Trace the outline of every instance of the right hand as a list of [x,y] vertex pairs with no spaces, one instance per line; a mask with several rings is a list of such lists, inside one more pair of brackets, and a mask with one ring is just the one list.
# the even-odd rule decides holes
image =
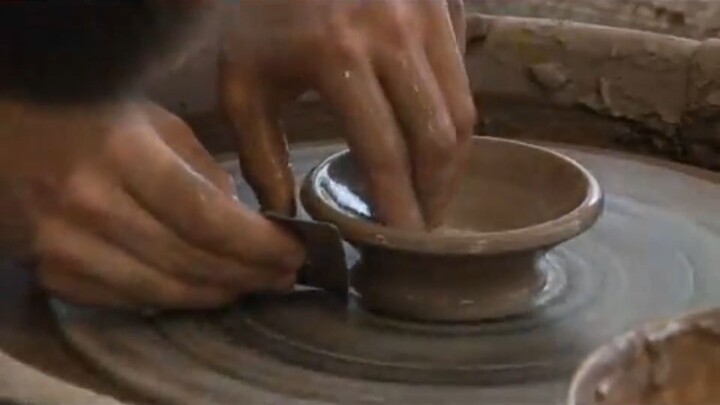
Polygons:
[[368,195],[376,218],[387,225],[407,229],[431,228],[441,224],[446,210],[459,184],[476,118],[470,86],[463,60],[465,29],[462,0],[241,0],[231,3],[224,13],[226,20],[220,67],[220,93],[225,111],[236,129],[240,160],[244,175],[265,209],[287,214],[294,211],[294,178],[288,164],[288,153],[279,115],[285,105],[305,90],[317,90],[346,124],[345,139],[367,183]]
[[233,183],[196,140],[191,130],[179,119],[163,109],[148,103],[129,106],[110,112],[94,107],[84,110],[65,110],[0,103],[0,115],[3,125],[0,137],[0,237],[12,235],[14,251],[26,250],[38,260],[40,281],[50,292],[75,303],[142,309],[180,309],[216,307],[230,302],[245,293],[285,291],[293,286],[296,272],[304,260],[304,250],[292,237],[237,201]]

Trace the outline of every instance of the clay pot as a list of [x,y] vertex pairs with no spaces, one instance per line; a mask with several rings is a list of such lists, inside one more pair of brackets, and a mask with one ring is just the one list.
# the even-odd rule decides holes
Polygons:
[[539,304],[547,290],[553,264],[543,258],[548,250],[588,229],[597,219],[602,209],[602,192],[597,182],[590,173],[573,160],[547,149],[515,141],[476,136],[472,141],[469,163],[458,194],[450,206],[444,227],[430,232],[414,232],[389,228],[375,221],[368,203],[362,179],[349,152],[342,152],[330,157],[314,169],[306,179],[301,194],[305,209],[316,220],[335,224],[344,238],[360,250],[362,258],[351,274],[352,291],[363,308],[380,314],[420,321],[474,321],[526,313]]
[[590,356],[578,371],[571,386],[568,401],[569,405],[633,404],[638,405],[703,405],[720,403],[720,308],[665,322],[657,323],[627,334],[610,343]]

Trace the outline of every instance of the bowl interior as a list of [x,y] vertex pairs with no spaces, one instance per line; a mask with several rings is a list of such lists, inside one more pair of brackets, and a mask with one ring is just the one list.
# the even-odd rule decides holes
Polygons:
[[[548,222],[568,214],[582,205],[587,197],[590,185],[587,174],[572,161],[548,150],[517,142],[482,137],[482,141],[473,142],[469,160],[459,190],[449,208],[444,225],[438,232],[458,232],[485,233],[520,229]],[[317,184],[325,202],[347,215],[372,221],[373,217],[366,187],[350,154],[345,153],[329,161],[327,165],[320,168]]]

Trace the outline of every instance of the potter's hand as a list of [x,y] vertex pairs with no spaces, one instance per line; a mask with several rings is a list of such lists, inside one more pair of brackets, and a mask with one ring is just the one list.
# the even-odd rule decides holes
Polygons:
[[281,104],[309,88],[317,89],[343,118],[347,128],[347,141],[367,180],[376,215],[386,224],[408,228],[437,225],[451,196],[461,162],[475,122],[475,111],[456,37],[464,41],[464,25],[461,0],[375,0],[245,0],[233,3],[226,17],[220,88],[226,110],[239,133],[239,150],[244,173],[265,208],[286,213],[294,212],[293,179],[289,169],[285,141],[277,119]]
[[0,227],[0,235],[13,228],[15,232],[26,232],[27,239],[15,238],[16,248],[26,247],[38,258],[40,281],[52,292],[74,302],[135,308],[201,308],[222,305],[247,292],[287,290],[293,283],[295,272],[303,260],[303,250],[291,237],[236,201],[233,184],[196,140],[190,129],[170,113],[152,105],[135,105],[120,112],[53,110],[0,104],[3,131],[0,135]]

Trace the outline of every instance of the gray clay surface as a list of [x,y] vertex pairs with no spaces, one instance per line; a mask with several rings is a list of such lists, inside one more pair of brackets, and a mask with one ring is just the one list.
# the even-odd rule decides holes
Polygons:
[[[397,403],[442,404],[473,403],[534,404],[562,403],[572,371],[589,352],[619,333],[651,320],[672,317],[687,311],[719,304],[720,274],[715,267],[720,260],[720,212],[714,202],[720,201],[719,178],[712,174],[593,151],[562,148],[592,171],[606,192],[608,205],[597,225],[581,237],[559,248],[553,256],[568,277],[568,289],[533,315],[474,327],[437,328],[408,323],[367,326],[363,315],[347,311],[338,304],[322,305],[300,293],[288,299],[297,305],[271,305],[239,307],[214,314],[179,314],[151,319],[128,314],[112,314],[57,305],[57,315],[68,343],[100,370],[127,387],[171,404],[218,403]],[[468,365],[476,369],[464,372],[463,385],[400,382],[417,378],[406,371],[439,367],[452,369]],[[300,147],[293,152],[296,174],[301,176],[322,158],[338,150],[338,146]],[[249,190],[241,187],[243,198],[249,198]],[[474,378],[484,384],[468,384]]]

